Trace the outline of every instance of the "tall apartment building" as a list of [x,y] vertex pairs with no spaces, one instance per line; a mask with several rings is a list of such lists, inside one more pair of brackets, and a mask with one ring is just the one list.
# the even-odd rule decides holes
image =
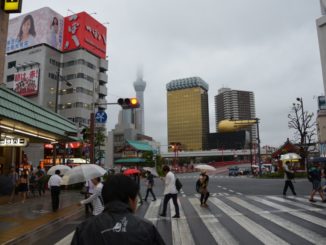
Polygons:
[[[4,79],[7,87],[45,108],[54,111],[57,107],[57,113],[74,122],[80,127],[88,126],[90,122],[90,114],[99,110],[106,110],[106,105],[107,87],[108,77],[107,79],[108,62],[106,58],[106,27],[85,12],[78,13],[64,18],[50,8],[45,7],[9,20],[9,25],[6,52],[5,75]],[[29,27],[29,37],[24,39],[24,30]],[[99,124],[96,126],[105,128],[105,124]],[[37,156],[37,161],[43,157]],[[39,152],[40,148],[34,151]]]
[[[218,125],[221,120],[229,119],[238,120],[242,120],[255,119],[256,117],[255,108],[254,93],[249,91],[232,90],[229,88],[222,88],[218,90],[218,94],[215,97],[215,107],[216,129],[218,133]],[[257,134],[257,130],[255,124],[249,128],[252,142],[256,142]]]
[[183,79],[173,80],[166,85],[167,93],[168,140],[168,144],[175,143],[181,144],[181,149],[187,151],[203,150],[207,149],[207,139],[209,131],[208,91],[209,85],[199,77],[192,77]]

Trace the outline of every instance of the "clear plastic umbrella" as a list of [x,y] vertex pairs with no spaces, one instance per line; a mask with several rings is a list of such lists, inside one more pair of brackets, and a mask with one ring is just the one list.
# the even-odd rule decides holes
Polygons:
[[54,175],[56,170],[60,170],[60,174],[63,175],[68,171],[72,169],[69,166],[65,165],[54,165],[56,166],[52,166],[47,172],[48,175]]
[[284,160],[291,160],[289,161],[293,160],[297,160],[301,159],[301,156],[296,153],[288,153],[281,155],[280,160],[286,161]]
[[62,179],[62,185],[68,185],[83,182],[90,180],[94,178],[103,176],[106,172],[106,170],[99,166],[95,164],[82,164],[84,165],[77,166],[65,173]]
[[147,171],[151,172],[154,176],[159,176],[156,170],[154,169],[156,168],[147,167],[143,167],[144,170]]
[[199,164],[194,167],[196,169],[208,171],[212,171],[216,170],[216,168],[212,166],[205,164]]

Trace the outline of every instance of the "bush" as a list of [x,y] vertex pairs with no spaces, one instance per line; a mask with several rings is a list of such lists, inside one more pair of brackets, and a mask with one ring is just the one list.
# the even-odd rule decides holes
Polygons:
[[[265,178],[284,178],[284,172],[282,171],[283,172],[267,173],[261,175],[263,176],[258,176],[256,177]],[[296,172],[295,174],[295,178],[307,178],[307,173],[305,172]]]

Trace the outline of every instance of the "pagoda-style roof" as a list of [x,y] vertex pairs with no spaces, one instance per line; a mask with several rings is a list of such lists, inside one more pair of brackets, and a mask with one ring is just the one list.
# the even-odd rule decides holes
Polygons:
[[288,153],[298,153],[300,152],[300,148],[294,144],[289,141],[291,140],[287,139],[287,141],[279,148],[274,152],[272,154],[272,158],[279,158],[280,155]]

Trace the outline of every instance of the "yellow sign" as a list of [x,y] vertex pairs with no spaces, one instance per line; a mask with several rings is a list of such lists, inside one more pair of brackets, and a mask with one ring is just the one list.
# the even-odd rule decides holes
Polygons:
[[1,8],[7,13],[19,13],[21,12],[22,0],[1,0]]

